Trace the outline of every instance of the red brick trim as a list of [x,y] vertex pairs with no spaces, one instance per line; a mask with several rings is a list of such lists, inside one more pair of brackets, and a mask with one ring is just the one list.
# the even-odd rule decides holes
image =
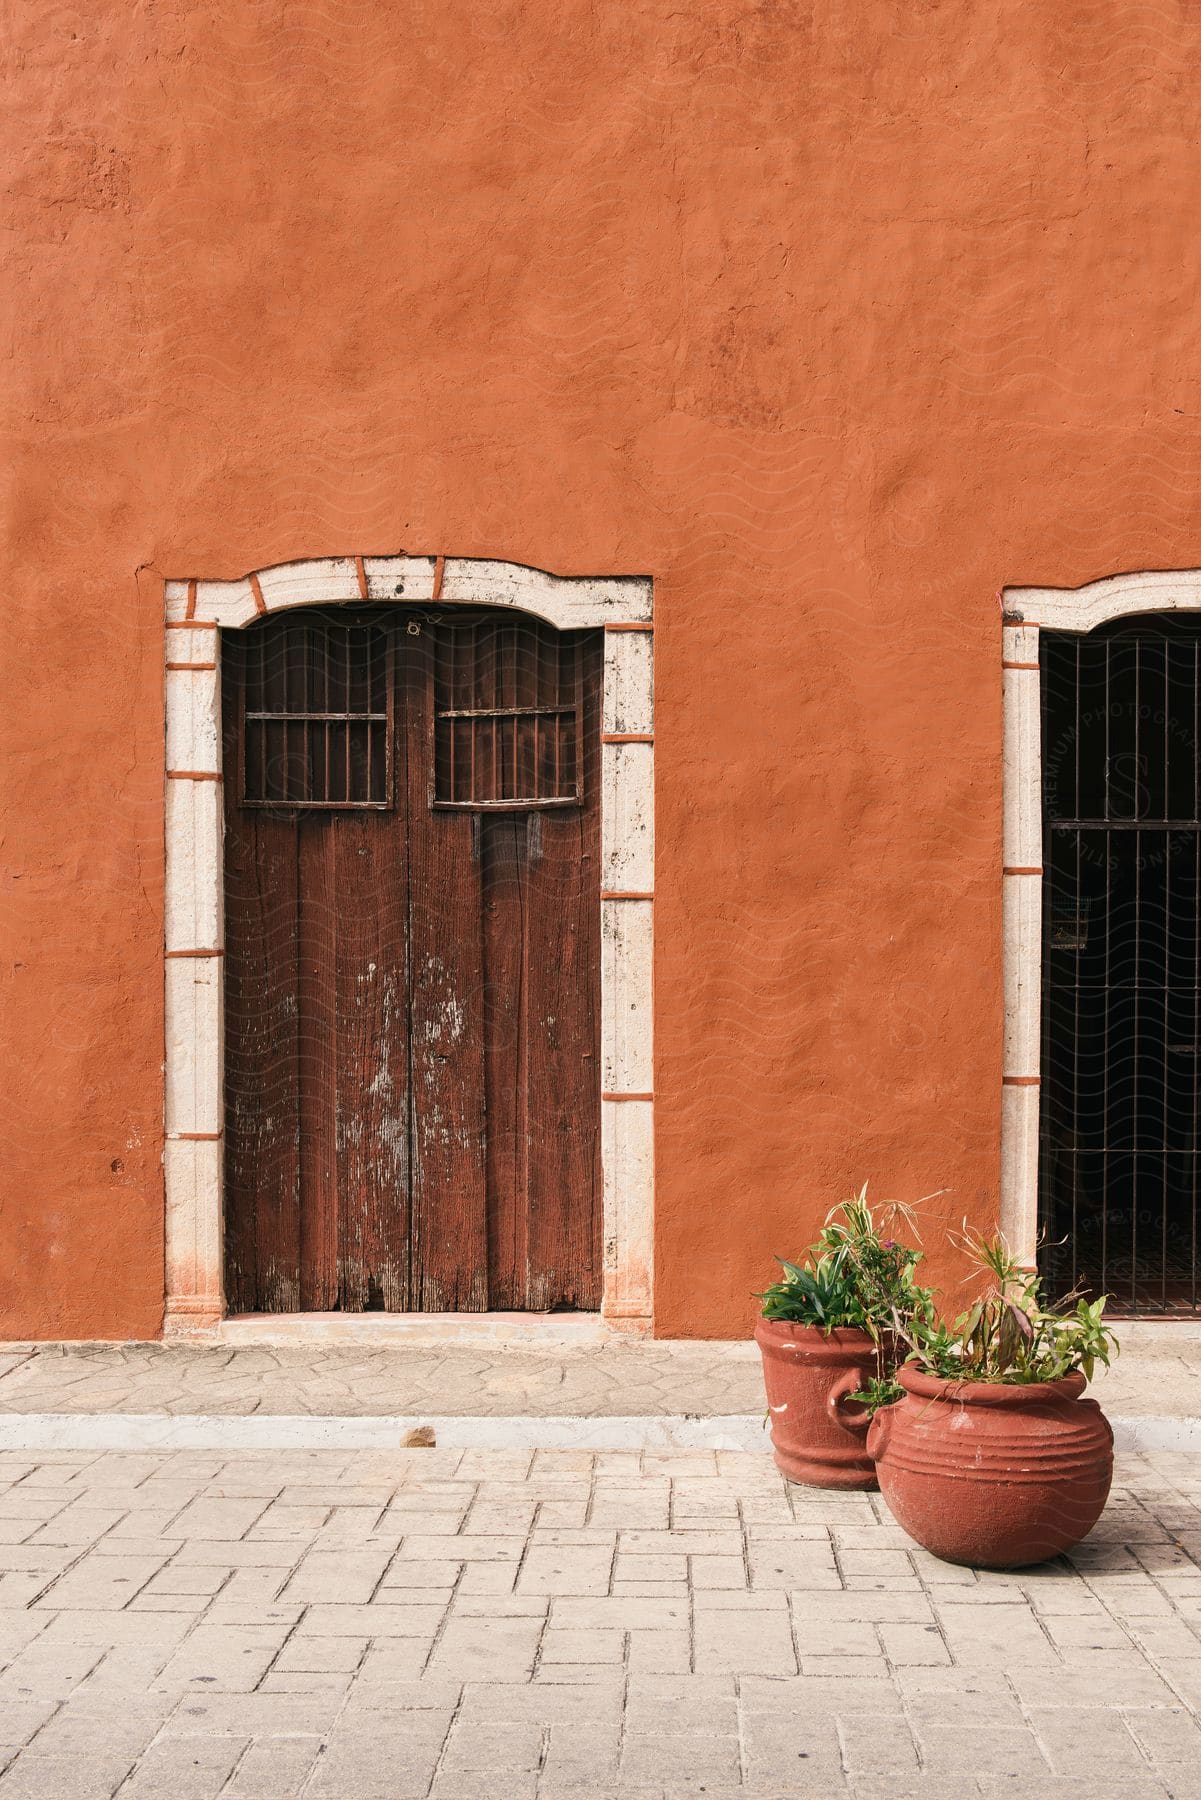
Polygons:
[[255,601],[256,611],[261,615],[266,613],[267,609],[257,574],[251,573],[248,578]]
[[220,958],[224,956],[225,952],[223,948],[214,948],[212,949],[196,949],[166,950],[165,955],[166,959]]
[[612,1102],[653,1101],[654,1097],[653,1092],[629,1093],[602,1092],[601,1099],[605,1102]]
[[209,771],[167,770],[166,774],[168,779],[178,779],[221,782],[223,778],[222,773]]
[[217,665],[214,661],[196,663],[168,661],[165,665],[168,671],[211,671],[216,669]]
[[1003,669],[1010,670],[1017,670],[1038,671],[1041,665],[1036,662],[1025,662],[1009,661],[1005,660],[1002,665]]
[[185,617],[189,620],[193,619],[195,615],[197,592],[197,580],[190,580],[187,585],[187,608]]
[[168,1141],[190,1141],[205,1142],[220,1141],[223,1136],[223,1131],[213,1132],[170,1132],[166,1134]]
[[602,628],[607,632],[640,632],[653,635],[654,629],[653,623],[631,622],[606,622]]
[[653,734],[645,733],[601,733],[601,743],[640,743],[653,744],[654,740]]
[[354,558],[360,596],[364,600],[369,598],[368,586],[363,557],[357,554]]
[[436,556],[435,561],[431,599],[436,600],[441,599],[443,586],[445,562],[445,556]]
[[1004,876],[1040,876],[1045,872],[1041,866],[1035,867],[1005,866],[1002,871]]
[[618,901],[629,900],[648,901],[654,898],[653,892],[633,891],[622,891],[602,890],[601,897],[602,901]]
[[1003,1075],[1002,1080],[1004,1086],[1025,1087],[1037,1087],[1041,1085],[1040,1077],[1030,1076],[1021,1076]]
[[217,622],[213,621],[186,618],[182,620],[169,620],[165,622],[167,630],[192,629],[215,630],[219,628]]

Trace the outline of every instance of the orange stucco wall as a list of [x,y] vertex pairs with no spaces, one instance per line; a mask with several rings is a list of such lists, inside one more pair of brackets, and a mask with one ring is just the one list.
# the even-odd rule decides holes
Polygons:
[[83,9],[18,4],[18,97],[6,157],[16,249],[7,277],[17,345],[2,382],[8,419],[1,714],[5,876],[0,1328],[6,1336],[155,1335],[162,1302],[162,576],[233,576],[286,558],[408,549],[496,557],[568,573],[652,573],[657,618],[657,1330],[668,1335],[743,1333],[772,1251],[799,1247],[833,1199],[869,1174],[883,1193],[949,1189],[930,1215],[992,1217],[997,1199],[1000,1086],[1000,587],[1201,563],[1197,286],[1201,247],[1201,14],[1169,1],[883,5],[880,0],[583,6],[216,0],[210,5],[92,0]]

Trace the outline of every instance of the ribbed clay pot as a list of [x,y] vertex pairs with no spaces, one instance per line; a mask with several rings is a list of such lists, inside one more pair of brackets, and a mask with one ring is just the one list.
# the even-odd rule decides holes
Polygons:
[[826,1334],[819,1328],[760,1318],[754,1332],[762,1354],[775,1464],[792,1481],[825,1488],[874,1489],[877,1485],[873,1463],[865,1445],[870,1416],[862,1407],[846,1403],[848,1395],[862,1388],[878,1371],[876,1344],[865,1332],[837,1328]]
[[906,1397],[876,1414],[867,1440],[885,1500],[903,1529],[928,1551],[951,1563],[1001,1569],[1037,1564],[1072,1547],[1094,1527],[1105,1505],[1112,1479],[1114,1434],[1096,1402],[1080,1398],[1086,1381],[1078,1372],[1057,1381],[1030,1385],[949,1381],[904,1366],[897,1372]]

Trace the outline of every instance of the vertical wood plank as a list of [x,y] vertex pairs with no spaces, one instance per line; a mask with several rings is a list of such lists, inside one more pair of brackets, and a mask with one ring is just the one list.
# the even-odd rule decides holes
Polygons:
[[472,846],[478,831],[469,814],[431,810],[434,690],[431,627],[424,625],[420,636],[403,635],[398,696],[403,705],[409,820],[410,1056],[411,1080],[412,1185],[410,1306],[415,1310],[470,1311],[487,1309],[483,995],[480,864]]
[[480,820],[483,928],[483,995],[484,1067],[486,1094],[487,1246],[490,1305],[495,1310],[525,1310],[528,1284],[528,1167],[529,1133],[526,1069],[526,943],[525,938],[526,816],[501,814]]
[[247,663],[257,646],[229,645],[224,659],[224,752],[226,956],[224,960],[226,1036],[225,1065],[225,1251],[227,1296],[231,1311],[291,1311],[300,1304],[300,1262],[298,1066],[300,1047],[297,947],[298,884],[295,832],[289,822],[241,808],[243,740],[241,692]]
[[404,1310],[408,1304],[409,1138],[407,911],[407,834],[403,809],[382,813],[347,813],[338,827],[336,988],[337,1006],[337,1151],[339,1216],[338,1299],[343,1310]]
[[299,1062],[301,1275],[300,1310],[331,1311],[337,1304],[338,1159],[337,1154],[337,834],[342,821],[335,815],[316,813],[301,817],[293,828],[297,836],[299,883],[299,959],[300,1055]]
[[600,1308],[602,1280],[602,1193],[600,1143],[600,863],[599,754],[603,643],[599,633],[580,633],[576,647],[583,802],[579,808],[530,816],[525,887],[525,986],[522,1036],[526,1044],[527,1183],[525,1197],[528,1272],[522,1305],[531,1310]]

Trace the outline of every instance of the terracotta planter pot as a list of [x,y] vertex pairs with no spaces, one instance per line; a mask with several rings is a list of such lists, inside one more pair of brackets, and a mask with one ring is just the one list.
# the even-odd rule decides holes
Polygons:
[[775,1460],[781,1471],[792,1481],[826,1488],[871,1489],[877,1487],[873,1463],[865,1444],[870,1417],[862,1407],[847,1405],[847,1397],[877,1373],[877,1351],[867,1333],[837,1328],[827,1335],[817,1328],[760,1318],[754,1332],[762,1354]]
[[1082,1374],[1032,1386],[948,1381],[903,1366],[898,1373],[906,1398],[876,1413],[866,1445],[875,1459],[881,1491],[899,1523],[919,1544],[948,1562],[1003,1569],[1039,1563],[1077,1544],[1098,1521],[1108,1496],[1113,1468],[1113,1432],[1096,1402],[1080,1398],[1086,1383]]

